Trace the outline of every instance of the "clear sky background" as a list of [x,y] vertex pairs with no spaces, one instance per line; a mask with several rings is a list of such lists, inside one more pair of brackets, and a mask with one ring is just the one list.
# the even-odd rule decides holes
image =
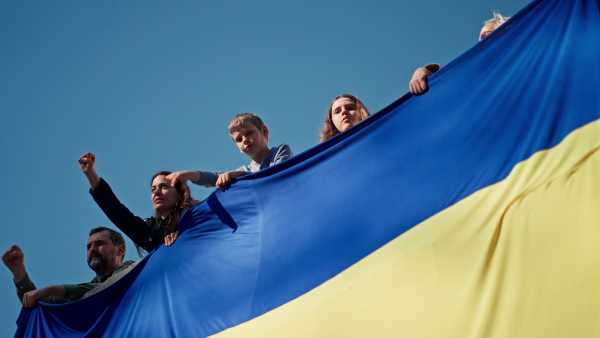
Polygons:
[[[24,250],[27,271],[37,286],[90,281],[95,275],[86,264],[86,245],[89,229],[99,226],[114,227],[88,194],[89,185],[76,160],[87,151],[97,154],[97,172],[109,183],[122,202],[135,214],[145,218],[153,214],[148,180],[158,170],[232,170],[251,161],[230,140],[227,127],[233,116],[244,111],[259,114],[270,130],[270,146],[288,143],[296,155],[316,145],[327,107],[334,96],[344,93],[357,94],[373,114],[408,92],[408,83],[415,68],[433,62],[447,64],[476,44],[482,24],[498,9],[504,15],[513,15],[528,4],[528,0],[473,0],[367,1],[307,0],[294,2],[278,1],[20,1],[0,0],[0,171],[3,183],[0,198],[0,212],[3,218],[0,254],[16,243]],[[9,269],[0,266],[0,337],[13,336],[20,308]],[[193,185],[192,192],[195,199],[205,199],[213,190]],[[128,239],[126,259],[138,260],[133,244]]]

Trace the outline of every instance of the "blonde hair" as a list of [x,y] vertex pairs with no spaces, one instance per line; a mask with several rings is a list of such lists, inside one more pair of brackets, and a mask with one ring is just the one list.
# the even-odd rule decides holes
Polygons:
[[257,127],[261,131],[264,125],[264,124],[260,117],[253,113],[245,112],[247,113],[242,113],[235,116],[230,123],[228,128],[230,133],[232,133],[246,123],[250,123]]
[[333,123],[332,116],[332,108],[335,101],[341,98],[347,98],[353,101],[356,106],[356,109],[358,113],[358,119],[357,123],[360,122],[370,116],[370,114],[367,109],[364,105],[356,96],[349,94],[343,94],[334,98],[331,103],[328,109],[326,117],[319,140],[323,142],[336,135],[340,133]]
[[484,22],[484,25],[490,24],[494,26],[495,30],[511,18],[510,17],[506,17],[501,15],[499,11],[494,11],[493,16],[492,18]]

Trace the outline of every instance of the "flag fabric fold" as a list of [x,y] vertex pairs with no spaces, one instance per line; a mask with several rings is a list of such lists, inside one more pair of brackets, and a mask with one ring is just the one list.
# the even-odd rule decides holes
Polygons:
[[283,163],[238,180],[225,191],[216,191],[203,202],[189,210],[180,221],[181,237],[170,247],[159,246],[118,282],[88,298],[62,305],[45,304],[20,313],[16,336],[40,337],[125,336],[305,337],[310,336],[435,337],[600,336],[600,247],[595,243],[600,234],[600,42],[600,12],[597,0],[542,0],[533,2],[494,32],[430,78],[430,92],[417,97],[408,94],[351,129]]

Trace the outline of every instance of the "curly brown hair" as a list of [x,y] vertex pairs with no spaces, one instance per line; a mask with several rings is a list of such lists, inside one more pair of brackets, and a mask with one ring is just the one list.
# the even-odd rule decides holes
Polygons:
[[340,133],[333,123],[332,118],[332,108],[335,101],[341,98],[347,98],[353,101],[356,106],[358,113],[358,122],[363,120],[370,116],[370,114],[365,106],[356,96],[349,94],[343,94],[334,98],[331,103],[328,109],[326,117],[319,140],[323,142],[336,135]]
[[[195,200],[191,197],[190,190],[186,183],[177,182],[175,187],[179,197],[174,208],[167,216],[161,219],[155,213],[155,217],[157,221],[155,225],[157,227],[160,225],[164,226],[167,234],[177,231],[178,222],[184,212],[194,205],[199,203],[199,201]],[[160,171],[152,176],[150,183],[151,185],[155,178],[162,175],[166,176],[172,173],[168,171]]]

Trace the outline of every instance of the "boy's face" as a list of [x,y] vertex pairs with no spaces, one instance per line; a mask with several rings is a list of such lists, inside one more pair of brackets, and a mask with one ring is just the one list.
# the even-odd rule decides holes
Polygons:
[[241,126],[234,129],[231,133],[231,137],[236,144],[240,151],[248,156],[253,160],[259,163],[268,155],[270,151],[268,147],[268,130],[266,126],[263,126],[260,131],[254,124],[247,122]]

